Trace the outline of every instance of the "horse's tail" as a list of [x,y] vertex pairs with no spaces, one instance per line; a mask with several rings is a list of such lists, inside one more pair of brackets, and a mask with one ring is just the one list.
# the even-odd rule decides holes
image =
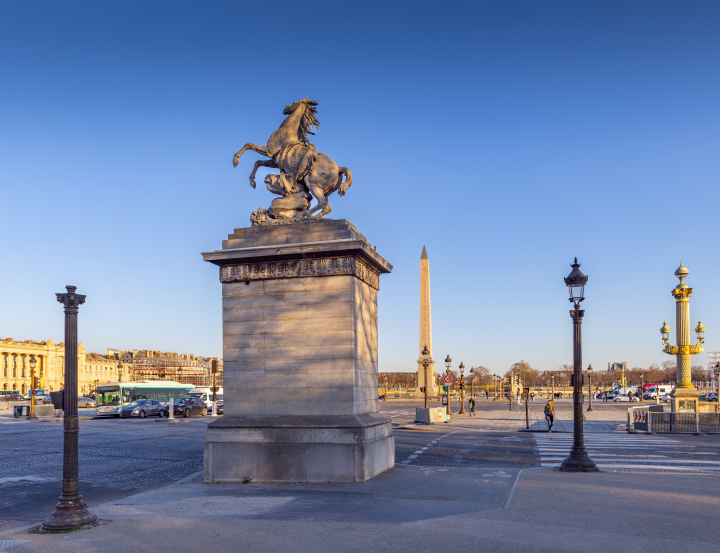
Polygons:
[[[338,178],[338,193],[340,196],[344,196],[347,190],[352,184],[353,180],[351,171],[347,168],[343,167],[339,167],[340,174]],[[343,174],[345,178],[344,182],[342,182]]]

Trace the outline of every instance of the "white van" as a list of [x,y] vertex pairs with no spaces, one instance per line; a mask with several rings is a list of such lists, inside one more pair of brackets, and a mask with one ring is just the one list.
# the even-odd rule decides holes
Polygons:
[[643,399],[656,399],[659,388],[660,397],[662,398],[665,394],[671,394],[675,388],[671,385],[659,385],[649,387],[643,395]]
[[[199,387],[190,390],[187,395],[193,397],[199,398],[209,406],[211,406],[213,398],[213,393],[210,387]],[[220,403],[223,399],[223,389],[224,388],[220,387],[217,392],[217,399]]]

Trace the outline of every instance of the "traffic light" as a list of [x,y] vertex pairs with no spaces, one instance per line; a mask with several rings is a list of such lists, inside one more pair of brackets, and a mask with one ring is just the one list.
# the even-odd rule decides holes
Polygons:
[[461,391],[464,390],[465,385],[464,382],[465,381],[460,380],[459,385],[459,387]]
[[424,393],[425,391],[425,387],[421,387],[420,390],[421,393]]

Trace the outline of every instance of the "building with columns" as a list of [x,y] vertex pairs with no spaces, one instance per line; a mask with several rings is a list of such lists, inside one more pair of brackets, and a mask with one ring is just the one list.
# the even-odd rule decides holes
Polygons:
[[[88,353],[82,345],[78,343],[78,395],[90,394],[98,385],[109,382],[137,380],[173,380],[200,385],[209,385],[212,379],[210,368],[212,359],[193,355],[147,350],[120,350],[108,349],[106,354]],[[64,383],[65,357],[64,343],[55,343],[51,340],[37,342],[32,340],[16,341],[12,338],[0,338],[0,390],[26,394],[31,386],[30,356],[34,355],[37,361],[35,375],[38,379],[38,388],[47,392],[62,390]],[[218,372],[218,384],[222,385],[222,373]],[[217,364],[222,372],[222,361]]]

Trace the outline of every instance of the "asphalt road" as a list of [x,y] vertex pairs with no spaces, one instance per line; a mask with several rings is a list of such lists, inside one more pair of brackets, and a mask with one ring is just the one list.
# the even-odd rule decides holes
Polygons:
[[[202,470],[205,432],[209,417],[194,417],[183,422],[173,423],[152,418],[142,420],[132,419],[82,420],[80,424],[80,487],[83,497],[90,506],[165,486]],[[380,409],[393,420],[396,449],[396,464],[430,470],[483,469],[482,477],[508,478],[519,469],[553,465],[566,455],[572,435],[516,432],[496,432],[470,428],[458,422],[437,425],[421,430],[400,428],[414,419],[414,409],[419,403],[381,402]],[[62,464],[62,422],[7,422],[0,425],[0,484],[3,492],[0,496],[0,530],[39,520],[50,514],[61,490]],[[705,471],[720,470],[720,436],[652,436],[612,433],[588,439],[596,460],[624,468],[606,470]],[[479,402],[478,409],[505,409],[497,404]],[[605,404],[600,408],[625,410],[627,405]]]

